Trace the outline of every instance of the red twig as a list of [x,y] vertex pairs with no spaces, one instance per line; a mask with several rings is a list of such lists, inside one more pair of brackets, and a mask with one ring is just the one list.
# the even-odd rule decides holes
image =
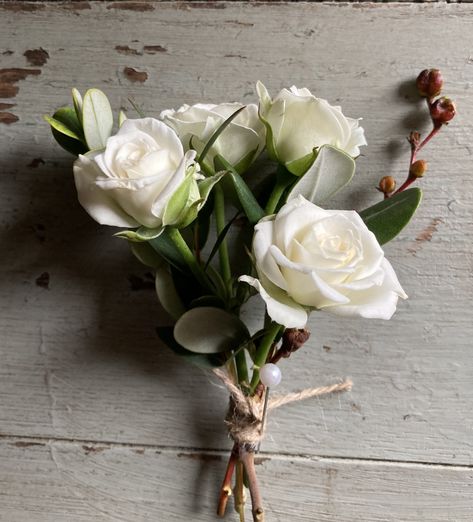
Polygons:
[[236,464],[238,460],[238,445],[235,443],[231,452],[223,482],[220,490],[219,503],[218,501],[217,515],[220,517],[224,517],[228,500],[232,493],[232,488],[231,484]]

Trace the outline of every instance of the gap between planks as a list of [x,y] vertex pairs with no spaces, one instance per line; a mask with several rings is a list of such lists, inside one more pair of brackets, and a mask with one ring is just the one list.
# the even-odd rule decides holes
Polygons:
[[[214,450],[207,448],[150,444],[141,444],[107,441],[99,441],[84,439],[77,439],[61,437],[57,438],[29,436],[19,436],[8,434],[0,434],[0,443],[5,443],[20,447],[28,448],[37,445],[54,445],[55,443],[74,446],[81,445],[91,449],[132,449],[153,450],[165,454],[175,453],[182,456],[192,456],[197,455],[227,458],[230,450]],[[302,453],[279,452],[275,453],[262,451],[259,455],[262,460],[271,460],[309,462],[336,462],[349,465],[351,464],[377,465],[412,468],[447,469],[460,470],[473,469],[473,464],[460,464],[438,463],[407,460],[401,460],[374,458],[331,456],[327,455],[309,455]]]

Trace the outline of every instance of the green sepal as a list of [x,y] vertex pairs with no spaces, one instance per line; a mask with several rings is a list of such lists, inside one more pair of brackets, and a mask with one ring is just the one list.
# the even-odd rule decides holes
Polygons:
[[247,184],[234,168],[222,156],[217,154],[214,161],[217,169],[220,170],[227,170],[233,182],[234,187],[241,205],[250,223],[254,225],[264,217],[265,213],[257,201]]
[[417,209],[422,199],[422,191],[418,188],[410,188],[378,203],[364,210],[359,213],[369,230],[374,233],[380,245],[387,243],[397,236],[402,229],[407,225]]
[[149,228],[142,226],[135,230],[125,230],[115,233],[114,236],[126,239],[132,242],[140,242],[149,241],[158,237],[163,233],[164,227]]
[[173,331],[173,327],[159,327],[156,329],[158,336],[162,342],[174,352],[174,353],[188,362],[198,367],[205,369],[210,369],[219,367],[225,364],[228,358],[225,354],[197,354],[185,349],[185,348],[178,344],[174,338]]
[[294,175],[299,177],[304,175],[312,165],[316,159],[318,152],[318,148],[314,148],[311,152],[304,156],[298,159],[292,161],[285,164],[286,169]]

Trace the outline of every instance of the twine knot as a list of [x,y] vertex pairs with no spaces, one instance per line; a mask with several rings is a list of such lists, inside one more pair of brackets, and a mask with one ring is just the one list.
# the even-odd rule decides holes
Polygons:
[[[226,387],[230,394],[229,406],[225,420],[229,434],[235,443],[249,451],[254,451],[264,437],[263,412],[263,398],[257,395],[247,396],[233,380],[227,372],[219,369],[213,371]],[[349,379],[345,379],[340,382],[328,386],[305,389],[301,391],[273,397],[268,404],[268,411],[292,402],[296,402],[313,397],[351,390],[353,382]]]

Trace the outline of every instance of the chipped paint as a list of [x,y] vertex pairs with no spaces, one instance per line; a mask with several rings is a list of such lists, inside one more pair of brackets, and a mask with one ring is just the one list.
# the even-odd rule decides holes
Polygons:
[[19,121],[19,117],[10,112],[0,112],[0,123],[5,124],[11,124],[16,122]]
[[125,10],[141,12],[150,11],[154,11],[155,7],[151,3],[139,2],[132,2],[118,1],[112,3],[107,6],[107,9]]
[[126,55],[142,56],[144,54],[150,54],[163,53],[167,52],[167,48],[166,48],[161,45],[145,45],[140,52],[138,49],[131,48],[129,45],[118,45],[114,47],[118,53]]
[[145,53],[150,54],[154,54],[158,53],[167,52],[167,48],[164,47],[160,45],[145,45],[143,49]]
[[139,83],[144,83],[148,78],[148,73],[143,71],[139,71],[131,67],[125,67],[123,71],[128,80],[134,83],[138,82]]
[[49,53],[45,49],[41,48],[28,50],[24,52],[23,56],[25,56],[29,64],[35,66],[42,66],[46,63],[49,58]]
[[135,49],[130,48],[128,45],[119,45],[115,46],[115,49],[118,53],[126,55],[141,55],[142,53]]
[[6,68],[4,69],[0,69],[0,98],[14,98],[19,91],[19,87],[15,84],[20,81],[26,78],[31,75],[36,76],[41,74],[41,70],[39,69],[10,68]]

